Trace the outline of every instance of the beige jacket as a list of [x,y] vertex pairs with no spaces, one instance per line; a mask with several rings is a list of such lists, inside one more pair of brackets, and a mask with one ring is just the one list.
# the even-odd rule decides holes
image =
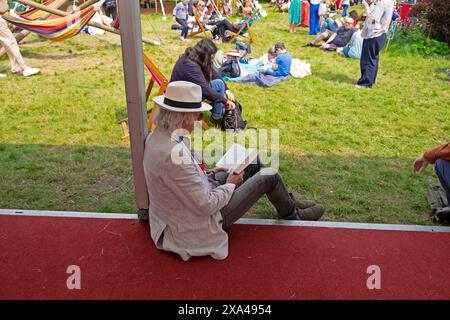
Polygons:
[[[152,238],[158,248],[179,254],[184,261],[188,260],[192,256],[202,256],[209,255],[215,259],[225,259],[228,254],[228,235],[222,228],[222,217],[220,211],[229,201],[235,188],[235,184],[225,184],[211,190],[206,176],[192,157],[188,147],[183,143],[178,142],[162,130],[156,129],[153,133],[147,137],[144,158],[144,169],[150,202],[149,209],[149,220]],[[173,162],[173,155],[182,154],[182,158],[178,157]]]

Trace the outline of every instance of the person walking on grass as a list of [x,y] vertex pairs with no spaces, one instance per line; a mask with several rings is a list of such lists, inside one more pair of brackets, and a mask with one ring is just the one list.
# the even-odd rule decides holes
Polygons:
[[[36,68],[32,68],[26,65],[20,52],[18,44],[14,36],[8,26],[7,22],[0,16],[0,43],[4,48],[9,58],[12,73],[20,74],[26,77],[37,74],[41,71]],[[6,13],[9,9],[8,2],[4,0],[0,0],[0,14]],[[4,74],[0,73],[0,79],[7,76]]]
[[355,85],[356,88],[371,88],[375,83],[377,75],[379,62],[379,54],[385,45],[386,37],[392,18],[394,7],[394,0],[363,0],[363,4],[367,15],[365,21],[361,36],[364,38],[360,63],[361,76]]
[[189,9],[188,4],[189,6],[189,0],[182,0],[182,1],[178,3],[175,7],[173,11],[173,16],[174,16],[177,23],[180,24],[181,28],[181,33],[180,40],[183,41],[187,41],[187,38],[189,30],[188,22],[187,21]]
[[295,28],[301,23],[301,8],[302,0],[292,0],[289,9],[289,17],[290,31],[291,33],[295,32]]

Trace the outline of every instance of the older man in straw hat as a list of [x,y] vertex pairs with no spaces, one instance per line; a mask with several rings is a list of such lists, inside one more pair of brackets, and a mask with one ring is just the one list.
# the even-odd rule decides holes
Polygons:
[[149,217],[151,236],[157,248],[179,254],[184,261],[193,256],[205,256],[209,255],[215,259],[225,259],[228,254],[228,235],[224,230],[245,214],[261,196],[266,194],[282,219],[297,220],[317,220],[324,214],[324,208],[309,201],[295,201],[286,189],[279,174],[274,169],[265,169],[264,174],[260,171],[237,173],[227,174],[223,168],[216,168],[206,173],[190,151],[187,141],[182,136],[192,132],[195,122],[204,111],[210,110],[211,106],[203,102],[201,87],[193,83],[182,81],[175,81],[168,85],[165,95],[152,99],[161,107],[155,118],[156,130],[147,138],[144,159],[144,169],[150,202]]

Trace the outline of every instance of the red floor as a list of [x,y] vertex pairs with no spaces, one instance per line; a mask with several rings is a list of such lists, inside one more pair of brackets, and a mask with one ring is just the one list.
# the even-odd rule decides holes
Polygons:
[[[185,263],[175,255],[156,250],[149,237],[148,226],[135,220],[0,216],[0,299],[257,299],[450,299],[450,233],[384,231],[276,226],[234,225],[230,232],[230,255],[225,261],[218,261],[208,258],[197,258]],[[67,290],[66,283],[68,276],[66,270],[69,265],[78,265],[81,269],[81,290]],[[381,290],[368,290],[366,286],[368,275],[366,271],[369,265],[378,265],[381,269]]]

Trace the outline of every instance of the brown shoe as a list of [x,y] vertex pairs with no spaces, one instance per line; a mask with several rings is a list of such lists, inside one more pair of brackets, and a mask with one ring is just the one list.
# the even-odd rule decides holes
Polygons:
[[308,200],[295,200],[295,206],[300,209],[305,209],[310,208],[316,205],[315,202]]
[[316,221],[318,220],[322,217],[325,211],[324,207],[320,205],[314,205],[314,206],[304,209],[298,209],[298,215],[301,221],[302,220]]
[[300,209],[305,209],[315,206],[313,205],[317,205],[312,201],[308,200],[296,200],[292,193],[289,193],[290,196],[293,201],[294,199],[295,205],[296,207]]

